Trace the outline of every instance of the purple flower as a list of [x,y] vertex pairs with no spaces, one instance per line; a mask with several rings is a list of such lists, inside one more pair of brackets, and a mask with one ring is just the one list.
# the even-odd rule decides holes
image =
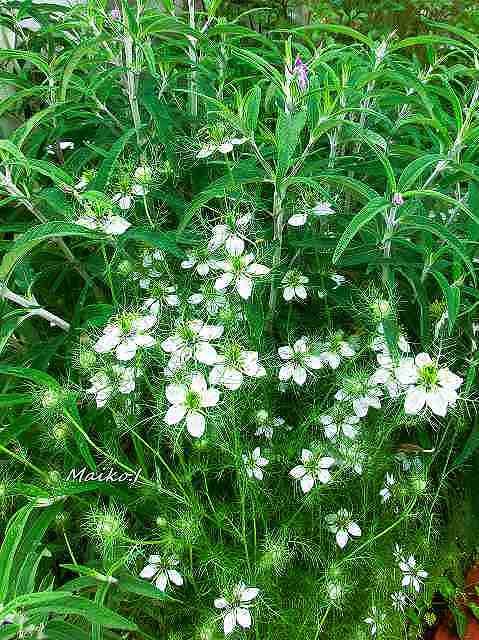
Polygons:
[[403,205],[404,204],[404,200],[403,197],[401,193],[394,193],[393,196],[392,201],[394,205],[399,206]]
[[298,84],[301,91],[305,91],[308,85],[308,69],[307,65],[303,62],[299,56],[297,56],[293,67],[293,73],[297,76],[298,80]]
[[110,17],[114,20],[121,20],[121,11],[116,7],[110,11]]

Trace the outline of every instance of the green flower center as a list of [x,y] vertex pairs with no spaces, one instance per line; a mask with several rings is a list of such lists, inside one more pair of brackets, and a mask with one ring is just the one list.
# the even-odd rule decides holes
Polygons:
[[439,380],[438,375],[438,371],[437,366],[433,364],[428,364],[430,365],[426,365],[420,369],[419,374],[421,385],[427,389],[425,390],[430,390],[434,388],[438,385]]
[[186,393],[185,406],[190,410],[199,410],[201,407],[201,398],[200,393],[190,390]]

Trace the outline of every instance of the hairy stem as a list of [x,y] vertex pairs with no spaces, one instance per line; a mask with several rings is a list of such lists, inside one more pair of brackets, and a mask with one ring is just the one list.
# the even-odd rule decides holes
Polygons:
[[0,290],[0,297],[10,301],[24,308],[29,309],[29,315],[34,316],[38,316],[48,321],[51,326],[56,326],[65,331],[70,331],[70,324],[58,316],[39,306],[35,300],[29,300],[26,298],[13,292],[6,287],[2,287]]

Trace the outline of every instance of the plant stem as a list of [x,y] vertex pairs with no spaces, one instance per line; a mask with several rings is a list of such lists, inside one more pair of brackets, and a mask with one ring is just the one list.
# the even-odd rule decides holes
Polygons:
[[277,301],[278,285],[278,280],[279,276],[276,272],[281,262],[282,253],[283,223],[284,214],[283,209],[283,203],[284,195],[281,187],[276,186],[274,195],[273,208],[274,232],[273,240],[275,244],[275,248],[273,256],[272,267],[272,281],[269,300],[269,309],[268,330],[272,330]]
[[[190,60],[192,70],[191,71],[189,86],[189,103],[191,116],[195,119],[197,118],[198,110],[197,80],[197,73],[196,69],[197,61],[197,39],[191,36],[187,36],[190,43],[188,51],[188,56]],[[195,29],[196,25],[195,10],[195,0],[188,0],[189,20],[189,24],[192,29]]]
[[51,326],[56,326],[65,331],[70,331],[70,324],[58,316],[39,306],[35,300],[30,300],[9,290],[6,286],[0,289],[0,298],[3,298],[30,310],[29,315],[41,317],[49,322]]

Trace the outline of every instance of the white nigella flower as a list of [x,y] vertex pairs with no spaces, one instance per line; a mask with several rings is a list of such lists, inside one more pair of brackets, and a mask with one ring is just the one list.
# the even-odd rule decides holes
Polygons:
[[214,600],[214,604],[215,608],[223,610],[223,622],[224,634],[228,635],[233,632],[237,625],[245,629],[250,628],[252,623],[251,615],[249,610],[251,606],[251,601],[255,599],[259,593],[259,589],[252,587],[246,587],[245,583],[240,583],[235,588],[231,599],[229,600],[222,596]]
[[114,236],[123,234],[132,225],[126,219],[110,212],[101,214],[98,215],[89,210],[75,221],[76,224],[91,230],[102,230],[105,234]]
[[188,303],[194,306],[202,305],[209,316],[216,316],[228,303],[226,296],[214,290],[210,291],[206,287],[205,290],[191,295],[188,299]]
[[147,348],[152,347],[155,343],[155,338],[149,333],[156,323],[156,317],[153,315],[142,315],[138,313],[125,313],[117,318],[115,322],[108,324],[103,330],[103,334],[94,345],[94,350],[98,353],[107,353],[115,350],[115,354],[118,360],[123,361],[128,361],[135,357],[138,348],[143,347]]
[[392,494],[392,488],[395,484],[395,477],[391,474],[387,473],[385,477],[385,481],[384,487],[380,490],[379,494],[381,495],[382,499],[382,503],[386,502],[391,498]]
[[208,249],[211,253],[224,246],[227,252],[231,255],[235,256],[243,254],[245,243],[241,234],[252,219],[251,215],[247,214],[234,221],[231,225],[225,224],[216,225],[212,230],[212,235],[208,245]]
[[115,194],[112,198],[113,202],[116,202],[122,210],[129,210],[134,200],[134,196],[143,196],[147,194],[148,190],[148,186],[151,181],[152,175],[151,169],[148,167],[140,166],[135,171],[133,180],[133,184],[125,184],[121,191]]
[[348,468],[358,475],[362,475],[365,462],[367,462],[367,457],[366,453],[359,443],[352,441],[345,442],[343,439],[336,444],[340,454],[340,458],[337,463]]
[[142,260],[142,265],[145,270],[144,273],[134,272],[132,275],[135,279],[139,281],[139,285],[141,289],[148,290],[152,287],[157,279],[161,278],[163,274],[156,268],[163,268],[159,265],[164,259],[163,251],[158,250],[151,252],[144,252]]
[[256,447],[251,454],[243,454],[242,457],[245,467],[246,473],[249,478],[255,478],[258,480],[263,480],[263,469],[269,462],[269,460],[261,456],[260,447]]
[[458,397],[457,389],[462,385],[463,379],[453,373],[446,367],[441,367],[431,359],[427,353],[420,353],[414,358],[406,358],[401,361],[396,371],[397,380],[407,388],[404,409],[407,414],[418,414],[426,406],[430,408],[433,413],[442,417],[446,415],[448,406],[454,406]]
[[201,159],[206,158],[218,152],[224,155],[233,151],[234,147],[243,144],[247,141],[246,137],[234,137],[226,137],[219,141],[211,140],[200,149],[196,156],[197,159]]
[[392,607],[397,611],[403,612],[407,606],[407,597],[405,593],[401,591],[396,592],[391,593]]
[[370,626],[370,632],[372,636],[375,636],[377,633],[383,626],[386,620],[386,614],[379,611],[374,605],[371,610],[371,614],[363,621]]
[[90,378],[91,387],[86,392],[94,395],[98,409],[104,406],[114,394],[116,390],[122,394],[126,395],[134,391],[135,387],[135,372],[134,368],[117,365],[113,365],[112,370],[112,376],[109,376],[107,372],[102,371],[95,374]]
[[269,413],[263,409],[257,412],[255,417],[257,425],[258,425],[254,435],[264,437],[269,440],[271,440],[273,436],[275,428],[281,427],[285,425],[285,420],[281,417],[270,417]]
[[333,369],[337,369],[339,366],[342,358],[352,358],[356,353],[349,343],[342,339],[343,334],[339,332],[331,338],[324,346],[320,354],[323,361]]
[[146,299],[142,305],[142,309],[149,313],[153,314],[157,316],[161,313],[162,307],[166,306],[173,307],[179,306],[180,302],[176,286],[167,284],[168,283],[157,281],[151,289],[152,296]]
[[214,346],[209,343],[218,339],[223,335],[224,327],[220,325],[208,325],[200,320],[192,320],[183,323],[178,326],[174,334],[161,343],[162,349],[167,353],[171,354],[168,364],[168,368],[170,372],[174,372],[180,368],[191,359],[193,359],[204,364],[211,365],[215,364],[218,358],[218,354]]
[[292,226],[297,227],[303,226],[307,222],[309,215],[320,218],[324,216],[328,216],[334,214],[334,210],[332,208],[330,203],[326,202],[317,202],[312,209],[310,213],[306,212],[295,214],[288,219],[288,224]]
[[329,439],[333,439],[341,435],[345,436],[352,439],[356,437],[358,432],[358,425],[361,419],[356,415],[352,415],[334,418],[329,415],[321,415],[320,420],[324,428],[325,436]]
[[337,273],[334,273],[329,276],[331,280],[335,283],[336,286],[332,288],[335,289],[343,285],[347,282],[347,278],[342,275]]
[[362,384],[354,385],[354,387],[347,391],[343,389],[338,390],[335,395],[335,399],[342,402],[351,402],[353,407],[354,413],[361,418],[366,416],[370,407],[381,409],[381,398],[383,394],[380,388],[374,385],[370,381]]
[[59,141],[55,144],[51,144],[47,146],[47,153],[50,155],[55,155],[57,147],[62,151],[74,149],[75,144],[71,141]]
[[296,298],[301,301],[306,300],[308,293],[305,285],[309,282],[308,278],[299,272],[294,270],[289,270],[282,279],[283,291],[283,299],[288,302],[289,302]]
[[208,388],[205,378],[200,373],[194,373],[191,378],[191,382],[189,386],[182,384],[171,384],[166,387],[166,397],[171,405],[164,417],[164,421],[169,425],[175,425],[185,419],[188,432],[194,437],[201,437],[205,430],[205,422],[204,409],[215,406],[219,400],[219,393],[217,389],[212,387]]
[[398,564],[403,573],[402,586],[405,587],[412,587],[418,593],[420,590],[424,579],[428,577],[428,573],[420,568],[417,564],[414,556],[410,555],[407,560],[403,560]]
[[312,355],[308,339],[304,336],[296,341],[292,347],[288,345],[280,347],[278,350],[279,357],[286,362],[281,367],[279,371],[279,379],[284,382],[293,379],[295,383],[301,386],[306,382],[308,371],[323,368],[323,362],[320,356]]
[[140,574],[140,578],[150,579],[160,591],[165,592],[169,583],[179,586],[183,586],[183,578],[179,572],[174,568],[180,563],[176,558],[172,557],[164,559],[159,555],[150,555],[148,559],[148,563],[143,569]]
[[266,374],[266,370],[258,361],[259,356],[258,352],[243,350],[238,344],[231,344],[226,347],[223,355],[217,356],[216,363],[213,367],[209,375],[209,380],[212,385],[221,385],[230,390],[236,390],[241,386],[244,376],[256,378],[264,377]]
[[225,260],[215,262],[215,268],[224,272],[215,280],[215,289],[218,291],[225,291],[228,287],[233,286],[241,297],[246,300],[250,298],[252,291],[254,278],[267,275],[270,271],[269,268],[261,264],[253,262],[254,258],[253,254],[240,254],[231,256]]
[[[374,351],[381,352],[387,355],[389,354],[389,347],[387,343],[386,339],[384,335],[384,327],[382,322],[380,322],[377,327],[378,335],[374,339],[372,343],[372,347]],[[397,346],[399,350],[406,354],[410,352],[411,348],[409,343],[407,339],[403,334],[399,334],[397,341]]]
[[207,276],[210,271],[215,265],[215,261],[211,259],[206,255],[204,251],[194,252],[196,251],[187,252],[187,259],[181,262],[181,268],[186,270],[193,269],[201,276],[203,277]]
[[346,509],[341,509],[336,513],[328,514],[325,518],[329,531],[335,535],[336,541],[339,547],[343,549],[352,537],[360,537],[362,533],[360,527],[351,519],[351,515]]
[[330,469],[336,462],[334,458],[330,457],[323,457],[315,456],[310,450],[303,449],[301,453],[302,464],[293,468],[289,473],[294,479],[299,480],[303,493],[307,493],[312,489],[316,482],[323,484],[328,483],[331,478]]

